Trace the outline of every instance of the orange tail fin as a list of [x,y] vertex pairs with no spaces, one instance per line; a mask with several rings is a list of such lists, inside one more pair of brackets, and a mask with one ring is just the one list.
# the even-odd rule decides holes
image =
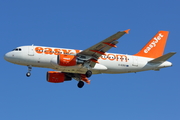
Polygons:
[[135,56],[139,56],[152,58],[156,58],[162,56],[164,52],[164,50],[168,36],[168,33],[170,32],[166,31],[159,31],[144,47],[136,54],[135,55]]

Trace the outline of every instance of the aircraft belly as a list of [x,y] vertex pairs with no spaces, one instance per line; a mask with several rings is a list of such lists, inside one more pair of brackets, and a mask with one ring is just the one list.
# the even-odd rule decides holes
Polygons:
[[[64,72],[70,73],[74,73],[85,74],[87,70],[88,69],[83,67],[77,66],[57,66],[53,68],[54,70]],[[101,74],[101,71],[99,70],[91,70],[93,74]]]

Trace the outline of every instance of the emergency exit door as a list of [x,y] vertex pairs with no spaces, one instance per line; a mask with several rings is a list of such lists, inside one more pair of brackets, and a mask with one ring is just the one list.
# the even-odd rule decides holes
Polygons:
[[34,46],[32,45],[33,46],[29,46],[28,49],[28,55],[30,56],[34,56]]

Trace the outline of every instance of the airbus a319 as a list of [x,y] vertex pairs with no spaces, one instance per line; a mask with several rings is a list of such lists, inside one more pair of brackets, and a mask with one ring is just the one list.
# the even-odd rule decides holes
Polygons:
[[151,70],[159,71],[162,68],[168,67],[172,66],[172,62],[166,61],[176,53],[172,52],[163,55],[166,43],[168,36],[169,31],[159,31],[140,51],[136,54],[130,55],[111,53],[106,52],[112,48],[117,48],[116,44],[118,43],[118,39],[129,32],[129,28],[128,30],[118,32],[102,41],[84,50],[69,49],[63,48],[59,48],[40,46],[36,46],[32,45],[28,46],[20,46],[5,54],[4,59],[9,62],[20,65],[27,66],[29,71],[25,75],[30,78],[32,67],[36,67],[49,68],[55,71],[47,71],[47,81],[54,83],[61,83],[65,81],[69,81],[73,79],[78,81],[77,87],[81,88],[84,86],[84,82],[90,84],[90,80],[87,78],[90,78],[92,74],[103,74],[101,73],[113,74],[130,73]]

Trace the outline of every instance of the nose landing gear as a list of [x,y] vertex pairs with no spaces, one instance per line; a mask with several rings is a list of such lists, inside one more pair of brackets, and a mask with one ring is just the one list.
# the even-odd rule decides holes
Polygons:
[[27,72],[26,75],[28,77],[30,77],[31,73],[29,72]]
[[31,76],[31,72],[32,68],[31,66],[28,66],[28,72],[26,74],[27,77],[30,77]]

